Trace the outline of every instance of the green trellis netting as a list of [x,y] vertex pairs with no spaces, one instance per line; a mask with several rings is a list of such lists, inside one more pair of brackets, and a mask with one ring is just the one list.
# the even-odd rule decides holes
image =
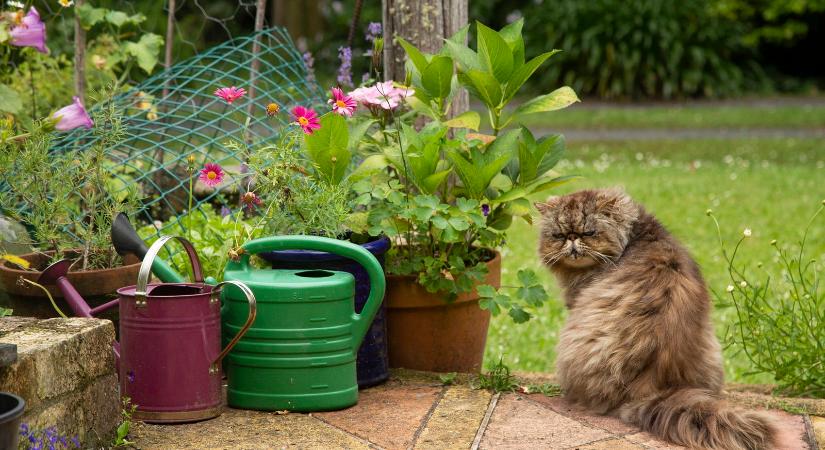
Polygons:
[[[191,156],[198,170],[207,162],[219,163],[227,173],[224,182],[213,190],[195,181],[192,212],[221,203],[237,207],[237,195],[244,176],[243,151],[227,148],[224,144],[231,140],[245,150],[249,145],[275,139],[282,128],[290,120],[288,111],[295,105],[319,105],[324,94],[308,73],[301,56],[284,28],[273,28],[232,40],[172,66],[113,99],[116,110],[121,114],[126,138],[120,145],[107,151],[112,164],[111,176],[120,181],[114,195],[130,186],[137,186],[143,205],[138,219],[147,222],[164,221],[164,229],[180,223],[179,219],[187,214],[190,173],[187,169]],[[91,130],[78,129],[56,142],[55,151],[90,148],[96,138]],[[247,94],[230,104],[214,95],[215,89],[229,86],[247,89]],[[266,116],[266,105],[273,102],[281,106],[281,112],[272,117]],[[253,50],[256,40],[260,43],[258,53]]]

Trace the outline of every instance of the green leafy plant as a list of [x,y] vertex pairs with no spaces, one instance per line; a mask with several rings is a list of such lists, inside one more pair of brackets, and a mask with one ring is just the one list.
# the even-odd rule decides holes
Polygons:
[[439,380],[441,381],[443,385],[447,385],[448,386],[454,384],[455,380],[457,376],[457,372],[451,372],[447,373],[441,374],[439,376]]
[[[529,197],[549,190],[574,178],[559,175],[552,170],[564,153],[564,139],[560,134],[536,138],[521,122],[531,114],[559,110],[579,100],[570,87],[562,87],[531,99],[514,108],[507,107],[534,73],[557,52],[552,50],[527,60],[521,30],[524,22],[520,20],[497,31],[478,23],[475,50],[464,44],[469,25],[447,40],[436,54],[424,53],[403,39],[397,38],[407,54],[412,88],[398,87],[393,89],[415,91],[407,100],[413,111],[396,117],[388,123],[381,122],[378,132],[367,134],[361,147],[371,154],[363,163],[389,169],[352,185],[357,195],[370,205],[367,223],[370,234],[383,233],[397,241],[388,263],[390,273],[418,276],[418,282],[429,291],[444,293],[449,301],[475,289],[482,296],[481,306],[495,314],[505,311],[518,323],[530,319],[528,309],[540,306],[547,296],[536,275],[527,270],[519,274],[519,285],[504,287],[505,292],[483,284],[487,271],[486,263],[494,257],[494,250],[505,242],[507,231],[516,217],[531,223],[533,210]],[[478,134],[482,116],[475,110],[453,115],[452,102],[463,87],[484,105],[493,134]],[[429,122],[421,127],[422,117]]]
[[753,268],[741,265],[736,259],[738,251],[746,239],[752,235],[747,228],[730,253],[722,240],[719,225],[712,212],[708,212],[716,225],[723,256],[727,262],[730,281],[725,293],[716,293],[717,299],[721,307],[734,307],[736,312],[735,321],[725,330],[725,342],[727,346],[744,353],[756,372],[772,374],[782,392],[802,396],[825,397],[825,366],[822,358],[825,342],[825,291],[820,287],[822,262],[807,255],[805,247],[809,231],[825,208],[824,204],[817,210],[808,223],[798,244],[791,248],[773,240],[770,244],[776,248],[776,268],[768,269],[757,263],[758,274]]
[[132,404],[129,397],[123,397],[121,400],[122,405],[121,410],[121,422],[116,429],[115,437],[113,443],[113,447],[124,447],[133,445],[133,442],[129,441],[128,438],[133,425],[132,418],[137,408],[137,405]]
[[492,365],[488,371],[479,375],[478,379],[474,387],[477,389],[484,389],[491,390],[495,392],[513,392],[518,386],[515,378],[511,373],[509,367],[503,363],[503,358],[500,358],[498,362]]

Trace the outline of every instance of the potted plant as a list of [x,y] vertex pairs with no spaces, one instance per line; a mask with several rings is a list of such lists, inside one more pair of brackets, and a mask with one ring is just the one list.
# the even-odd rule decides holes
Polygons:
[[[551,171],[564,152],[564,139],[560,134],[536,138],[521,122],[526,115],[563,108],[579,100],[568,86],[529,100],[512,109],[506,108],[524,83],[556,50],[525,60],[520,20],[497,31],[477,23],[477,51],[465,45],[468,26],[449,39],[437,54],[425,54],[401,38],[397,38],[408,54],[408,68],[415,95],[407,99],[414,113],[393,117],[392,123],[366,139],[364,145],[372,149],[371,164],[387,168],[384,181],[356,184],[355,189],[370,206],[367,221],[370,234],[386,234],[395,244],[388,257],[387,315],[391,366],[423,370],[476,372],[481,366],[490,315],[505,311],[518,323],[530,319],[529,309],[540,306],[547,297],[534,272],[523,270],[518,273],[519,285],[500,290],[501,257],[497,249],[506,242],[508,229],[515,218],[532,222],[530,196],[545,192],[571,179]],[[492,133],[478,134],[482,116],[472,110],[450,118],[451,100],[464,87],[485,106]]]
[[[93,121],[77,98],[73,104],[56,112],[51,118],[42,121],[31,133],[1,140],[0,145],[0,212],[22,224],[27,229],[34,252],[20,255],[6,255],[0,265],[0,288],[13,296],[39,297],[44,295],[43,289],[27,281],[36,281],[41,270],[57,259],[72,257],[78,260],[67,277],[84,296],[93,297],[111,294],[117,289],[135,281],[140,261],[121,259],[112,248],[109,235],[111,221],[118,212],[133,213],[137,208],[137,196],[133,189],[117,197],[109,195],[111,183],[116,182],[106,174],[110,167],[105,152],[122,141],[123,132],[120,119],[110,104],[98,110]],[[94,132],[100,137],[90,149],[59,154],[51,152],[54,130],[65,131],[79,126],[91,127],[97,122]],[[57,289],[47,288],[53,297],[61,296]],[[26,305],[20,305],[23,312],[27,310]],[[0,254],[9,253],[0,248]]]

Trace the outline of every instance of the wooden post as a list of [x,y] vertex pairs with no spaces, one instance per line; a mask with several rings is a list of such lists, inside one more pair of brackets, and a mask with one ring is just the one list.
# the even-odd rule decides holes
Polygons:
[[[258,56],[261,47],[260,36],[256,36],[253,43],[252,52],[252,58],[250,70],[250,76],[248,93],[249,99],[249,103],[247,109],[247,116],[251,118],[254,105],[255,91],[255,85],[260,63]],[[255,33],[262,31],[265,16],[266,0],[257,0],[256,7],[255,25],[254,26]]]
[[[401,36],[423,51],[429,53],[435,53],[443,46],[443,39],[451,36],[468,22],[468,0],[382,0],[383,20],[385,41],[384,48],[384,80],[404,80],[406,74],[404,68],[405,52],[394,40],[395,35]],[[463,90],[453,100],[450,115],[454,116],[469,109],[467,93]]]
[[[81,25],[79,15],[75,14],[74,29],[74,44],[75,48],[74,63],[74,85],[75,95],[79,97],[85,104],[86,86],[85,74],[86,34]],[[81,7],[85,2],[85,0],[75,0],[75,8]]]
[[[167,69],[171,68],[175,25],[175,20],[176,0],[168,0],[168,13],[166,33],[164,68]],[[164,81],[163,97],[166,98],[168,94],[169,86],[169,81],[167,77]]]

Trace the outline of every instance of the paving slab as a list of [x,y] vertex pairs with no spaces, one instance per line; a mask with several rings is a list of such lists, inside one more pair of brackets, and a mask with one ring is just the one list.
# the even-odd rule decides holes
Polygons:
[[639,444],[635,444],[624,439],[616,438],[611,438],[582,446],[576,447],[576,450],[643,450],[647,448]]
[[812,431],[815,438],[819,445],[820,449],[825,449],[825,417],[811,416],[810,419],[813,430]]
[[414,449],[429,450],[467,448],[473,441],[483,420],[491,401],[492,395],[489,391],[472,389],[468,386],[452,386],[447,391],[437,405],[415,443]]
[[561,397],[549,397],[542,394],[530,394],[528,398],[545,406],[561,414],[569,417],[597,428],[599,428],[618,436],[635,433],[640,430],[623,422],[617,418],[587,413],[584,409],[571,404]]
[[175,425],[140,425],[135,432],[136,447],[140,449],[270,449],[285,449],[289,448],[312,449],[370,449],[370,444],[307,414],[278,414],[270,412],[228,409],[220,417],[211,420],[189,424]]
[[318,419],[386,449],[405,449],[411,446],[417,433],[442,393],[442,387],[422,385],[406,385],[392,381],[384,385],[360,391],[358,404],[351,408],[339,411],[313,414]]
[[507,394],[501,396],[481,441],[480,449],[567,449],[592,443],[612,437],[607,431],[587,425],[571,418],[567,417],[531,400],[515,394]]

